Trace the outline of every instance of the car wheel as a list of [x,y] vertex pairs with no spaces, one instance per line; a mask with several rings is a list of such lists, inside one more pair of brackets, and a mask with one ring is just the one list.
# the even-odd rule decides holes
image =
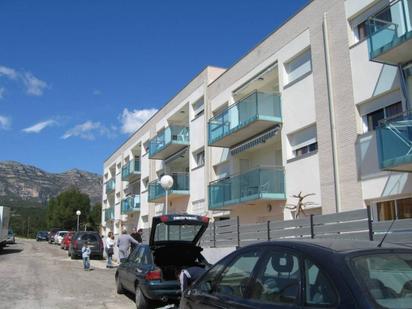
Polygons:
[[144,295],[142,291],[139,286],[136,286],[135,291],[135,298],[136,308],[139,309],[147,309],[151,308],[149,301]]
[[115,278],[116,284],[116,292],[119,294],[124,294],[125,291],[121,283],[118,274]]
[[75,254],[71,254],[70,258],[71,256],[71,260],[73,260],[77,259],[77,256]]

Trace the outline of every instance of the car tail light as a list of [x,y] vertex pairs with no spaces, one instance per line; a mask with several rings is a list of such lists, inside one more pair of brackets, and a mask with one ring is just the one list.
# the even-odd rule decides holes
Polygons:
[[162,222],[168,222],[169,221],[169,217],[165,215],[164,215],[160,216],[161,223]]
[[77,251],[78,247],[78,241],[76,240],[74,240],[73,245],[74,249],[76,249]]
[[209,218],[205,216],[202,216],[201,219],[202,222],[207,223],[209,222]]
[[99,243],[101,252],[103,249],[103,242],[100,238]]
[[160,280],[161,278],[161,273],[160,269],[155,269],[157,270],[150,271],[145,275],[145,279],[149,281],[154,280]]

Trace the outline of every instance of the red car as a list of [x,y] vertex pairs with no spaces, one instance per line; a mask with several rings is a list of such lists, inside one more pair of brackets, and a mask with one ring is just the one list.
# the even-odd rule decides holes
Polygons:
[[72,237],[74,233],[75,232],[71,231],[64,235],[62,242],[61,243],[61,249],[68,250],[69,247],[71,242]]

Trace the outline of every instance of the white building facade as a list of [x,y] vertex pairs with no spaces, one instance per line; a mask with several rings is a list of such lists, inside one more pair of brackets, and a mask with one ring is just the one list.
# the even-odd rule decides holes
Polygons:
[[102,225],[104,230],[118,233],[123,228],[139,227],[148,228],[152,217],[165,212],[165,192],[158,182],[162,175],[169,174],[174,178],[174,185],[169,194],[168,212],[185,212],[213,217],[217,220],[238,216],[241,223],[258,223],[270,220],[286,220],[294,218],[298,195],[307,195],[305,213],[324,214],[358,209],[370,205],[375,220],[412,217],[412,123],[409,104],[412,92],[412,0],[314,0],[276,30],[228,70],[208,66],[167,103],[104,162],[104,177]]

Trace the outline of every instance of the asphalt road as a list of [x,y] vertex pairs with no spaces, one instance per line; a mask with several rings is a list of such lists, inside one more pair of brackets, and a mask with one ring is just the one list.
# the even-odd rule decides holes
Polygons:
[[0,308],[23,308],[27,309],[44,308],[113,308],[121,309],[126,308],[136,308],[131,296],[117,295],[115,288],[115,283],[114,279],[115,269],[105,269],[105,261],[91,261],[91,265],[94,270],[88,272],[83,270],[81,260],[72,260],[67,256],[67,252],[54,245],[50,245],[46,242],[37,242],[33,240],[22,240],[18,239],[16,245],[8,245],[0,255]]

